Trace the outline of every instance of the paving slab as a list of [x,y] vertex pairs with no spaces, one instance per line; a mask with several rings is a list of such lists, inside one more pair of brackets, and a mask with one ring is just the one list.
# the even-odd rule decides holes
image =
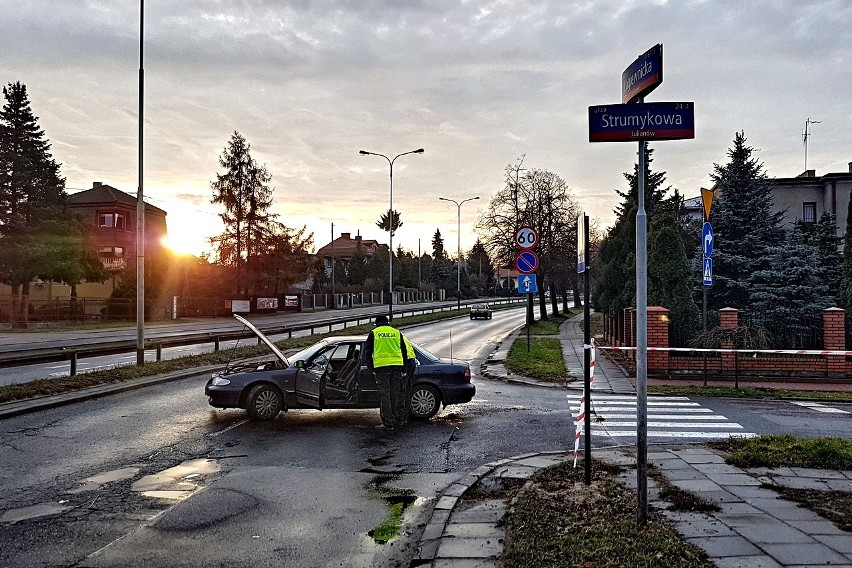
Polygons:
[[781,568],[783,567],[770,557],[766,555],[757,555],[755,556],[737,556],[714,559],[715,568]]
[[500,556],[503,551],[503,539],[502,538],[443,538],[438,548],[436,558],[487,558],[493,556]]
[[446,525],[444,532],[444,536],[463,538],[503,538],[504,530],[496,525],[498,524],[494,522],[471,523],[469,522],[451,522]]
[[716,537],[696,537],[685,539],[690,542],[704,549],[712,559],[721,558],[728,556],[750,556],[762,554],[762,551],[741,536],[720,536]]
[[794,544],[767,544],[762,547],[764,551],[784,566],[810,565],[828,565],[849,564],[849,558],[833,550],[829,547],[821,543],[807,544],[798,543]]
[[759,546],[766,544],[797,543],[815,543],[814,539],[795,528],[780,521],[771,518],[767,518],[761,522],[738,526],[733,529],[747,540]]

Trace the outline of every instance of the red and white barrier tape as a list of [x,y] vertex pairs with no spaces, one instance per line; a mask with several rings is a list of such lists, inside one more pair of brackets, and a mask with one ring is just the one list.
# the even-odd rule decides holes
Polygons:
[[[574,456],[573,467],[576,468],[579,451],[580,441],[584,424],[586,412],[588,412],[588,401],[585,395],[580,399],[580,405],[578,411],[578,416],[575,423]],[[590,385],[594,378],[596,351],[593,338],[590,346],[586,346],[590,348],[590,366],[589,370],[590,380]]]
[[[695,348],[657,347],[647,347],[647,351],[654,351],[712,353],[739,353],[762,354],[778,354],[801,355],[817,355],[852,356],[852,351],[818,350],[772,350],[750,349],[743,349],[721,348],[717,349]],[[596,349],[630,351],[638,349],[634,346],[630,347],[604,346],[600,346],[592,345],[593,350]],[[589,347],[589,345],[584,345],[584,347]]]

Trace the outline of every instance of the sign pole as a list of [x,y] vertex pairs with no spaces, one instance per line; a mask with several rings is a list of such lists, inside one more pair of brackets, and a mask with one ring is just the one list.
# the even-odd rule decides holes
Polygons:
[[584,427],[585,431],[584,450],[584,481],[586,485],[591,485],[591,420],[589,410],[591,406],[590,384],[591,380],[591,338],[590,305],[589,244],[590,229],[588,216],[583,214],[583,251],[583,260],[584,313],[584,390],[585,408]]
[[636,220],[636,305],[637,309],[636,354],[637,420],[637,472],[638,524],[643,527],[647,522],[647,352],[647,219],[645,207],[646,142],[641,140],[638,144],[639,155],[637,176],[638,204]]

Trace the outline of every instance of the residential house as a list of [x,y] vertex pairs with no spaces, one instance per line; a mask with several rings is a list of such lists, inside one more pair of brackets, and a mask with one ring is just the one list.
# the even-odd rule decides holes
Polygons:
[[388,245],[380,243],[378,241],[370,239],[363,239],[360,235],[356,235],[354,239],[351,237],[351,233],[345,232],[329,243],[318,249],[315,254],[318,258],[322,259],[325,274],[330,277],[332,273],[332,257],[335,263],[342,263],[347,272],[349,263],[354,256],[359,247],[362,255],[368,259],[375,254],[389,255],[389,250]]

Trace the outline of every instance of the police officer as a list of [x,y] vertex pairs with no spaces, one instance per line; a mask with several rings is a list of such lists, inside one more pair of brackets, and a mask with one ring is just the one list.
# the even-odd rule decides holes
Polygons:
[[367,366],[374,372],[380,399],[380,416],[383,423],[376,428],[388,430],[393,430],[397,425],[397,415],[402,379],[401,375],[409,358],[408,350],[401,332],[390,325],[386,315],[378,315],[375,321],[376,327],[369,333],[365,343],[364,352]]

